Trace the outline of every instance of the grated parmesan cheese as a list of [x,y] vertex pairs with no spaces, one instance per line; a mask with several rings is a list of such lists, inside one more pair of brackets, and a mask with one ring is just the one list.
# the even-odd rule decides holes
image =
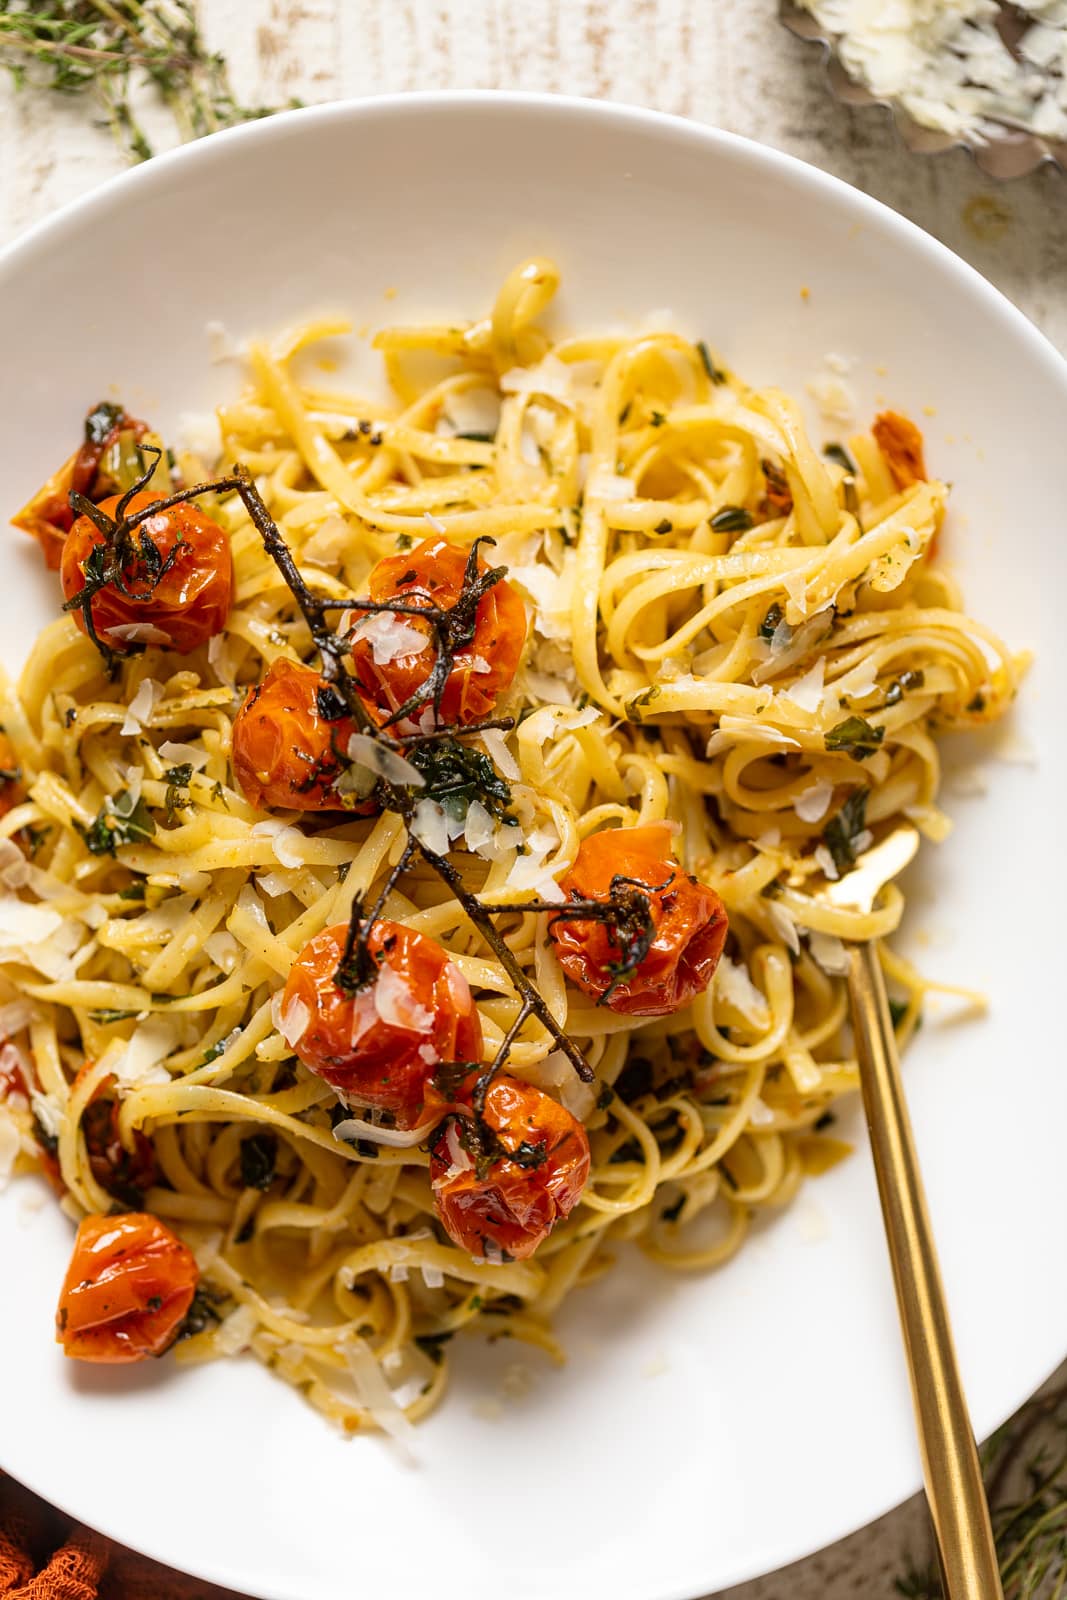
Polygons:
[[146,677],[140,683],[127,708],[125,719],[120,730],[123,736],[130,737],[142,732],[145,724],[149,722],[163,693],[162,686],[152,678]]
[[429,636],[411,625],[402,615],[389,611],[365,614],[352,630],[352,637],[370,644],[375,665],[389,664],[395,660],[420,654],[427,650],[430,644]]
[[795,798],[793,808],[799,819],[810,824],[817,823],[825,815],[833,796],[833,783],[826,777],[818,779]]

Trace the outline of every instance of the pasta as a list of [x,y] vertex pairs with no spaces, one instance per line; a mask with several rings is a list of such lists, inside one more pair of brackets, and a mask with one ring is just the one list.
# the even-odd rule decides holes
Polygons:
[[[247,350],[245,392],[219,410],[219,459],[179,450],[172,475],[144,427],[112,409],[94,426],[115,487],[159,501],[181,484],[215,483],[196,503],[228,536],[234,579],[224,627],[178,641],[159,608],[170,559],[154,545],[156,610],[96,641],[86,635],[91,557],[79,564],[69,610],[44,629],[17,686],[2,686],[7,741],[0,834],[0,1168],[44,1163],[71,1217],[150,1212],[193,1251],[199,1283],[174,1350],[184,1362],[250,1349],[340,1426],[401,1432],[438,1402],[447,1380],[447,1341],[463,1330],[518,1337],[561,1359],[550,1319],[565,1297],[606,1270],[629,1240],[666,1268],[708,1270],[738,1251],[751,1224],[848,1151],[827,1129],[835,1103],[858,1084],[846,1026],[845,941],[892,936],[904,902],[891,884],[869,915],[827,906],[817,892],[901,816],[934,842],[946,836],[935,733],[990,722],[1010,704],[1026,662],[965,613],[951,579],[932,561],[948,490],[926,474],[918,430],[891,412],[845,445],[816,449],[790,396],[752,389],[675,331],[549,338],[540,323],[558,282],[553,263],[535,259],[511,273],[486,319],[464,326],[387,327],[378,337],[394,408],[330,387],[315,345],[348,329],[316,322]],[[392,1115],[365,1097],[339,1109],[336,1085],[308,1066],[311,1012],[292,975],[323,931],[358,922],[365,907],[448,951],[487,1062],[550,1096],[585,1127],[592,1169],[534,1254],[462,1249],[435,1212],[427,1123]],[[333,635],[382,675],[427,645],[403,611],[362,607],[373,574],[431,539],[462,548],[468,585],[483,556],[505,573],[532,618],[525,646],[503,675],[504,630],[465,680],[486,702],[448,744],[468,752],[445,784],[426,701],[410,744],[388,750],[358,727],[280,812],[267,778],[239,765],[239,715],[278,728],[267,690],[320,663],[314,622],[281,565],[287,548],[304,593],[320,598]],[[730,918],[684,1004],[647,1016],[611,1003],[640,977],[640,936],[600,1000],[570,979],[557,912],[583,839],[666,824],[685,884]],[[882,945],[902,1044],[915,1029],[929,981]],[[82,526],[54,522],[58,478],[21,518],[57,561]],[[492,907],[501,949],[472,920],[470,900]],[[409,810],[378,803],[392,783]]]

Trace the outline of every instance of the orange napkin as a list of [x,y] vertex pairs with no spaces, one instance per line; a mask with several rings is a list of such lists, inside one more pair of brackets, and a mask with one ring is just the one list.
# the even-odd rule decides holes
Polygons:
[[9,1478],[0,1473],[0,1596],[5,1600],[240,1600],[228,1592],[181,1576],[124,1549],[64,1517]]

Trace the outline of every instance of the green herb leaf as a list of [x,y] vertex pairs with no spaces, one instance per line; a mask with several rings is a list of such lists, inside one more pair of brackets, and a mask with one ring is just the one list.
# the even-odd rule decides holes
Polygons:
[[850,794],[840,809],[827,823],[822,832],[822,838],[833,859],[839,875],[843,875],[854,865],[856,858],[855,842],[866,829],[866,809],[870,791],[865,787],[860,787]]
[[784,620],[784,613],[782,607],[775,602],[768,610],[758,630],[758,636],[768,642],[772,640],[777,629]]
[[257,1133],[242,1141],[240,1149],[240,1163],[241,1181],[244,1186],[264,1191],[269,1189],[275,1178],[278,1141],[273,1133]]
[[104,1008],[90,1011],[88,1015],[91,1021],[100,1025],[108,1025],[140,1016],[139,1010]]
[[123,790],[111,800],[106,800],[91,825],[81,830],[88,849],[93,854],[115,854],[117,847],[150,839],[155,831],[155,825],[142,796],[134,805],[128,791]]
[[713,360],[706,342],[702,340],[697,342],[696,348],[705,372],[711,382],[716,385],[726,384],[728,375],[723,369],[718,368]]
[[839,465],[848,473],[853,476],[857,476],[857,468],[846,449],[840,443],[832,442],[824,446],[823,453],[825,457]]
[[861,716],[852,715],[838,724],[825,735],[825,746],[828,751],[841,752],[861,762],[876,752],[884,741],[885,727],[878,725],[873,726]]
[[723,508],[711,518],[710,525],[714,531],[737,532],[744,532],[754,527],[754,520],[751,514],[744,508],[733,506],[728,506]]
[[909,669],[893,680],[886,694],[883,709],[891,707],[900,702],[906,692],[922,689],[925,679],[923,671],[919,669]]
[[494,817],[504,821],[512,800],[511,789],[486,754],[451,739],[441,739],[418,746],[409,752],[408,758],[425,780],[424,796],[438,802],[455,822],[464,820],[471,804],[477,799]]

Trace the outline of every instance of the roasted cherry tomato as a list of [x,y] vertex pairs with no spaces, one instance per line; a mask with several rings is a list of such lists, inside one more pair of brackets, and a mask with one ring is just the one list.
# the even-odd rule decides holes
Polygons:
[[92,1173],[100,1187],[124,1204],[141,1205],[149,1188],[157,1181],[158,1169],[152,1142],[139,1130],[134,1131],[134,1150],[128,1151],[120,1140],[118,1127],[120,1104],[114,1091],[115,1077],[109,1074],[96,1088],[81,1117],[81,1128]]
[[21,780],[22,776],[15,750],[8,736],[0,728],[0,817],[4,816],[25,798],[25,792]]
[[[515,589],[503,578],[487,590],[474,609],[473,624],[454,652],[454,662],[440,700],[440,718],[447,723],[470,723],[490,715],[500,695],[509,687],[516,672],[526,636],[526,606]],[[431,673],[437,655],[427,621],[401,613],[356,612],[351,644],[358,686],[371,714],[384,723],[421,689]],[[432,605],[449,610],[460,600],[469,552],[440,537],[422,542],[406,553],[386,558],[373,567],[368,580],[368,596],[375,601],[397,600],[421,610]],[[489,571],[488,563],[479,557],[479,574]]]
[[245,797],[255,806],[310,810],[369,809],[354,792],[341,794],[336,783],[349,766],[346,756],[348,741],[357,728],[339,695],[315,669],[280,658],[273,662],[263,682],[250,691],[233,724],[232,760],[236,779]]
[[[124,568],[123,581],[136,599],[124,594],[113,584],[105,585],[90,601],[93,623],[103,643],[120,653],[136,642],[165,644],[182,654],[190,653],[223,629],[230,609],[233,573],[230,543],[225,530],[194,505],[184,503],[147,517],[132,530],[133,543],[141,553]],[[95,547],[105,543],[103,535],[87,516],[76,519],[63,547],[60,574],[67,601],[79,596],[85,585],[85,565]],[[158,504],[160,495],[143,492],[133,496],[126,510],[132,514]],[[120,500],[113,496],[101,502],[99,510],[112,517]],[[86,627],[81,609],[73,611],[79,627]]]
[[549,930],[564,973],[583,990],[619,1013],[651,1017],[665,1015],[682,1008],[709,985],[723,950],[728,924],[724,907],[716,892],[684,872],[671,853],[671,836],[666,824],[652,824],[630,829],[603,831],[583,840],[573,866],[561,881],[561,889],[571,898],[607,900],[616,877],[647,890],[654,936],[650,949],[632,974],[614,983],[622,953],[609,924],[586,920],[553,919]]
[[373,924],[366,950],[378,971],[370,983],[354,992],[335,982],[348,931],[345,925],[330,926],[312,939],[298,955],[285,985],[280,1012],[281,1030],[306,1066],[356,1104],[392,1111],[407,1126],[417,1122],[427,1078],[439,1062],[481,1061],[482,1036],[479,1018],[465,978],[444,949],[435,941],[387,919]]
[[146,423],[127,414],[122,406],[104,400],[91,408],[85,419],[82,444],[13,518],[12,524],[38,539],[50,570],[60,567],[63,545],[75,518],[69,502],[71,491],[83,494],[95,503],[135,482],[148,464],[136,447],[150,434]]
[[112,1216],[88,1215],[80,1224],[71,1261],[61,1292],[56,1318],[56,1337],[68,1356],[97,1363],[129,1363],[162,1354],[173,1341],[194,1297],[199,1273],[192,1253],[159,1219],[143,1212]]
[[478,1074],[470,1073],[447,1095],[432,1085],[427,1105],[447,1104],[448,1110],[430,1140],[430,1174],[436,1211],[450,1237],[473,1256],[494,1259],[522,1259],[532,1254],[558,1221],[566,1217],[580,1198],[590,1170],[590,1148],[584,1126],[555,1100],[537,1088],[500,1072],[488,1086],[481,1115],[475,1115],[472,1102]]
[[898,490],[906,489],[917,482],[926,480],[927,474],[924,458],[924,444],[922,432],[909,418],[887,410],[876,417],[872,426],[872,433],[885,460]]

